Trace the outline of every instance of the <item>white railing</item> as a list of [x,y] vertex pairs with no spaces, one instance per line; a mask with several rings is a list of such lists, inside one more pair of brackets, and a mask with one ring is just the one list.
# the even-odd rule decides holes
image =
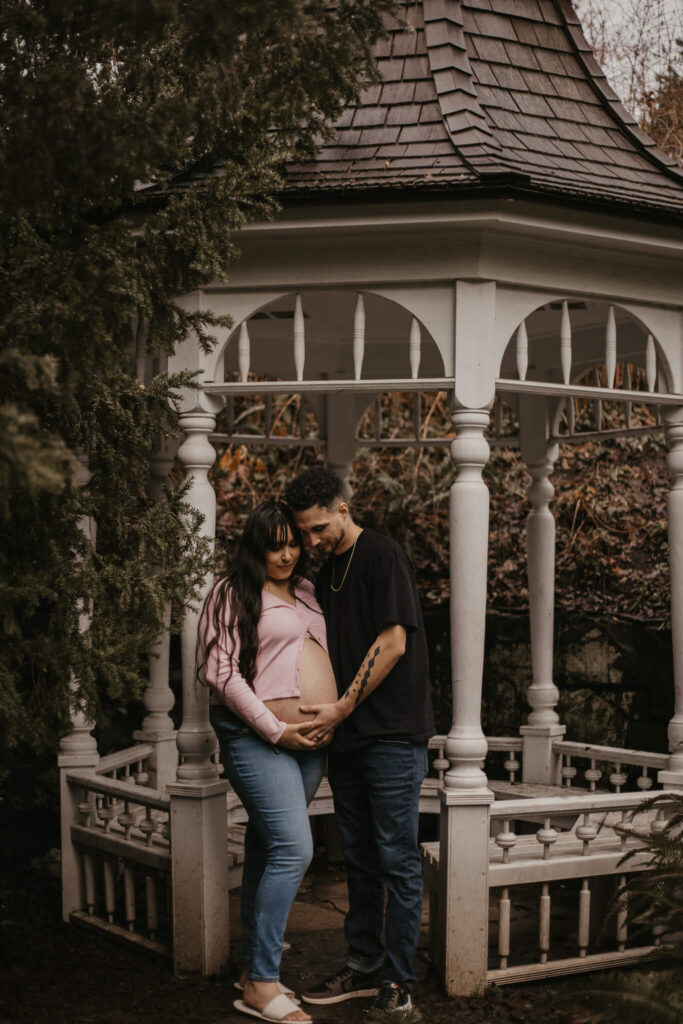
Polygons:
[[579,773],[574,761],[588,761],[588,767],[583,768],[581,773],[591,792],[595,792],[601,782],[603,786],[610,785],[615,793],[620,793],[624,788],[633,784],[633,773],[627,774],[623,769],[640,768],[640,773],[635,779],[635,786],[643,793],[657,786],[656,771],[667,769],[669,760],[668,755],[643,751],[566,741],[556,741],[553,745],[553,750],[562,757],[562,765],[560,770],[562,785],[567,788],[572,788]]
[[[500,802],[492,806],[488,885],[491,896],[492,917],[497,918],[497,940],[498,966],[488,971],[488,982],[505,984],[634,963],[653,956],[660,940],[655,935],[647,944],[630,945],[627,919],[624,911],[615,914],[611,942],[599,933],[604,893],[598,880],[608,879],[623,885],[627,873],[648,869],[650,857],[642,848],[642,842],[620,832],[618,825],[635,824],[641,833],[662,831],[670,805],[663,803],[648,812],[638,811],[645,798],[640,794],[591,794]],[[528,949],[513,949],[515,932],[510,892],[519,886],[533,887],[533,901],[537,900],[537,958],[528,963]],[[552,957],[551,931],[555,901],[562,916],[561,935],[574,937],[574,954],[569,956],[566,944]],[[567,833],[552,827],[554,817],[570,813],[578,816],[578,823]],[[525,833],[525,822],[530,812],[543,818],[543,826],[531,834]],[[621,861],[630,850],[636,851],[625,866]],[[567,926],[567,912],[575,920],[575,927]],[[525,888],[524,901],[528,909],[531,898]],[[594,889],[600,905],[594,906]]]
[[146,762],[154,750],[151,745],[141,744],[101,759],[97,769],[68,770],[66,778],[80,818],[71,827],[71,839],[80,862],[82,891],[81,909],[71,912],[71,919],[122,937],[155,952],[170,956],[172,948],[170,929],[171,907],[170,797],[166,793],[147,787]]

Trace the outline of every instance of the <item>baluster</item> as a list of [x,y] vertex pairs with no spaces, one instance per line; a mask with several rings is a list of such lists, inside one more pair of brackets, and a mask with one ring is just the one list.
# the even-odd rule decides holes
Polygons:
[[571,788],[573,781],[577,774],[577,770],[572,763],[571,755],[566,754],[564,755],[565,761],[565,765],[562,767],[561,772],[562,777],[567,788]]
[[92,820],[96,813],[96,806],[94,797],[85,790],[85,799],[78,804],[78,811],[83,816],[83,820],[82,824],[87,828],[92,827]]
[[354,376],[356,380],[360,380],[361,376],[364,355],[365,339],[365,312],[363,294],[359,292],[357,298],[354,314],[353,325],[353,348]]
[[566,404],[567,418],[569,434],[572,435],[575,433],[575,412],[574,399],[571,397],[567,397]]
[[615,770],[609,777],[610,783],[615,787],[615,792],[620,793],[624,784],[627,782],[627,776],[622,770],[622,765],[618,762],[615,766]]
[[417,379],[419,373],[419,369],[421,357],[421,330],[420,325],[417,319],[413,316],[411,323],[409,341],[409,359],[412,379]]
[[158,912],[156,882],[155,876],[152,872],[145,874],[145,893],[146,921],[148,933],[151,940],[155,940],[158,927]]
[[273,421],[273,400],[272,395],[269,394],[264,397],[264,417],[265,427],[264,432],[267,438],[269,437],[272,429]]
[[301,295],[296,294],[293,324],[293,340],[294,358],[296,377],[296,381],[302,381],[303,377],[305,361],[305,331],[304,318],[302,306]]
[[506,969],[510,952],[510,936],[511,902],[509,896],[509,891],[507,887],[502,889],[501,896],[499,902],[498,947],[498,952],[500,959],[500,969]]
[[579,915],[578,934],[579,956],[584,958],[587,954],[587,948],[589,944],[590,926],[590,916],[591,894],[589,886],[588,879],[583,879],[579,897]]
[[[601,399],[596,399],[593,403],[594,416],[595,422],[595,428],[598,432],[602,429],[603,413],[603,404]],[[599,370],[597,367],[593,369],[593,382],[595,387],[601,386],[601,382]]]
[[99,816],[105,821],[104,829],[105,833],[110,833],[114,818],[116,818],[118,814],[117,806],[115,804],[113,797],[105,796],[102,806],[99,812]]
[[596,768],[596,759],[590,759],[590,768],[584,772],[584,776],[589,785],[589,789],[592,793],[596,790],[596,786],[602,776],[602,771]]
[[666,809],[663,807],[658,807],[656,817],[652,822],[650,827],[652,832],[656,834],[662,833],[666,830],[668,822]]
[[646,351],[646,374],[647,388],[650,393],[654,392],[657,378],[657,369],[656,352],[654,340],[650,333],[647,338]]
[[377,396],[375,403],[375,438],[378,442],[381,438],[382,426],[382,413],[381,396]]
[[135,897],[135,876],[133,867],[126,863],[124,870],[124,885],[125,907],[125,915],[127,930],[132,933],[135,929],[136,914]]
[[126,840],[130,840],[132,829],[136,822],[136,814],[130,811],[130,805],[129,801],[124,801],[124,812],[118,816],[118,822],[124,829]]
[[444,755],[444,745],[442,744],[437,749],[437,755],[432,764],[432,769],[437,772],[437,776],[441,782],[442,781],[445,773],[450,767],[450,763]]
[[494,840],[496,844],[503,852],[503,863],[509,863],[509,855],[510,851],[515,845],[517,841],[517,835],[510,830],[510,819],[504,819],[503,824],[503,830],[496,835]]
[[420,392],[414,392],[412,398],[413,428],[416,441],[420,439],[421,415],[421,410],[422,402]]
[[550,932],[551,900],[548,883],[543,883],[541,892],[539,912],[539,939],[540,961],[543,964],[547,963],[548,955],[550,948]]
[[537,831],[536,836],[538,842],[542,844],[543,848],[543,858],[544,860],[549,858],[550,847],[557,841],[559,834],[555,829],[551,827],[550,818],[546,817],[542,828]]
[[521,766],[521,762],[515,757],[515,751],[511,750],[510,749],[508,758],[504,763],[504,769],[509,773],[509,781],[513,784],[516,780],[516,774],[519,770]]
[[152,817],[152,808],[148,806],[145,818],[139,823],[139,828],[145,837],[146,846],[151,847],[154,834],[158,831],[158,825]]
[[653,780],[649,776],[649,770],[647,766],[643,766],[641,774],[637,780],[637,787],[642,791],[647,791],[653,786]]
[[112,860],[108,857],[104,857],[103,862],[104,891],[105,899],[105,911],[107,920],[110,924],[114,923],[115,901],[114,872],[114,866]]
[[143,786],[149,781],[149,775],[145,769],[145,763],[140,759],[136,764],[136,770],[133,775],[133,778],[136,785]]
[[231,439],[234,433],[235,425],[235,395],[228,395],[226,398],[227,422],[227,432]]
[[250,341],[247,324],[245,319],[240,326],[238,345],[238,359],[239,371],[242,382],[247,382],[250,366]]
[[583,816],[583,824],[577,827],[576,832],[576,836],[582,843],[582,855],[588,855],[590,843],[597,837],[598,829],[596,825],[592,823],[590,812],[585,812]]
[[95,868],[93,855],[89,852],[84,852],[83,857],[84,882],[86,911],[90,917],[94,914],[96,901],[95,890]]
[[[616,917],[616,939],[619,952],[624,952],[628,936],[628,911],[624,902],[619,901]],[[621,875],[618,880],[619,887],[622,891],[626,883],[626,875]]]
[[616,326],[614,312],[614,307],[610,304],[608,311],[605,340],[605,358],[607,385],[608,388],[614,388],[616,365]]
[[560,333],[560,355],[563,378],[563,384],[568,385],[571,379],[572,353],[571,342],[571,325],[570,321],[567,301],[563,301],[562,306]]
[[523,320],[518,327],[516,335],[516,363],[519,380],[523,381],[526,379],[526,375],[528,368],[528,338],[525,321]]
[[[624,389],[630,391],[632,387],[631,365],[627,362],[625,365],[624,376]],[[632,404],[630,401],[625,404],[625,420],[626,428],[630,430],[632,423]]]

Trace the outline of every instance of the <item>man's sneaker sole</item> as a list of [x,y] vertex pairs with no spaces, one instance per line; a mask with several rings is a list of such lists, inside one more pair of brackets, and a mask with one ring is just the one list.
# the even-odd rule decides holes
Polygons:
[[364,989],[358,989],[336,995],[314,996],[302,993],[301,998],[305,1003],[313,1005],[330,1005],[357,998],[367,998],[376,996],[379,991],[379,987],[375,987]]

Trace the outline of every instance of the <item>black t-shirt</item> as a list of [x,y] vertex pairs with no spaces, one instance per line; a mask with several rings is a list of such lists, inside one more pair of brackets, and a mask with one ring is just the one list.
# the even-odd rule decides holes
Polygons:
[[[424,741],[435,733],[430,690],[427,646],[421,610],[413,570],[406,554],[395,541],[365,528],[357,539],[355,553],[351,547],[339,557],[331,556],[320,570],[316,583],[316,594],[326,620],[329,653],[340,696],[353,680],[372,643],[383,628],[392,624],[402,625],[406,630],[406,651],[389,674],[336,730],[333,748],[341,752],[358,749],[375,739],[389,739],[416,742]],[[342,586],[337,593],[330,586],[334,569],[334,587]]]

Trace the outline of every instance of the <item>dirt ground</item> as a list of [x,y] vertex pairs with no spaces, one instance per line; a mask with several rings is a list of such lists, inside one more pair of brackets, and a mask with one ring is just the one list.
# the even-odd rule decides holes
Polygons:
[[[169,963],[61,921],[59,884],[41,864],[6,877],[0,887],[0,1024],[227,1024],[248,1019],[233,1009],[235,967],[222,978],[182,980],[173,976]],[[427,1024],[588,1024],[593,1020],[586,978],[489,990],[483,998],[449,999],[441,991],[426,956],[427,937],[424,929],[417,960],[418,981],[413,998]],[[344,873],[337,867],[318,861],[307,876],[291,914],[287,934],[292,949],[284,953],[282,979],[297,990],[337,968],[345,952],[342,928],[345,899]],[[316,1024],[362,1024],[366,1000],[355,1000],[329,1007],[311,1008]],[[232,893],[231,920],[235,948],[239,945],[238,892]]]

